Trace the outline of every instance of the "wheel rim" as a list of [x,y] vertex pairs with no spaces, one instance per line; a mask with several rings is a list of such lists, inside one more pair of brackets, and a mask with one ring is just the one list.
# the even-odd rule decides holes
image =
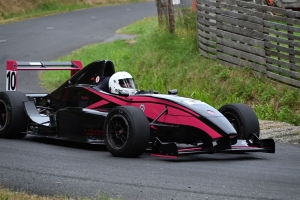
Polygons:
[[244,138],[243,137],[243,126],[242,128],[241,123],[237,116],[234,113],[230,112],[225,112],[223,113],[222,113],[228,120],[234,128],[236,131],[238,135],[238,139]]
[[0,100],[0,131],[2,131],[5,127],[7,123],[7,118],[8,110],[6,105],[4,101]]
[[108,141],[113,149],[118,150],[123,148],[126,144],[128,140],[129,134],[129,126],[127,121],[125,117],[121,115],[117,114],[118,115],[113,116],[110,121],[108,125],[107,131]]

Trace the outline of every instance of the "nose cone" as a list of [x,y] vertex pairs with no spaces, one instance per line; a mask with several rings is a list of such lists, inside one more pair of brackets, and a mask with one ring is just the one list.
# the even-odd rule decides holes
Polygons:
[[212,123],[212,124],[220,129],[225,133],[232,136],[237,135],[237,133],[233,126],[232,125],[228,120],[226,117],[222,116],[209,116],[211,117],[206,117],[206,119]]

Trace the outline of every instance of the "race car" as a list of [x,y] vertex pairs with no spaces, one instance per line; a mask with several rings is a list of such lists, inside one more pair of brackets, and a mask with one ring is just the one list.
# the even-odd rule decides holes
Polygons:
[[[59,62],[24,62],[7,60],[7,91],[0,92],[0,138],[24,138],[27,134],[79,142],[103,144],[114,157],[137,157],[143,154],[147,149],[151,151],[151,155],[169,158],[176,158],[182,155],[209,153],[242,152],[258,152],[275,153],[275,143],[273,139],[259,139],[260,131],[258,118],[252,108],[245,104],[227,104],[217,109],[199,100],[178,96],[176,89],[169,90],[167,94],[162,94],[154,90],[136,90],[133,79],[129,77],[116,76],[120,72],[115,72],[113,61],[107,60],[94,61],[83,68],[81,61]],[[51,93],[23,93],[17,90],[17,70],[71,70],[71,77]],[[131,85],[120,89],[110,85],[110,91],[103,91],[97,87],[106,76],[110,77],[109,84],[119,85],[126,82]]]

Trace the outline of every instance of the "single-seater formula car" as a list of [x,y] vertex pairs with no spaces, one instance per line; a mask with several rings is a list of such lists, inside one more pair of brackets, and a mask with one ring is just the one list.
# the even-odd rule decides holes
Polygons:
[[[112,62],[108,60],[95,61],[82,68],[81,61],[61,62],[22,62],[10,60],[7,63],[7,91],[0,92],[0,138],[23,138],[28,134],[87,143],[103,143],[114,157],[137,157],[143,154],[146,149],[151,149],[153,156],[159,156],[173,158],[184,155],[207,153],[242,152],[260,152],[275,153],[275,144],[273,139],[259,139],[260,129],[257,117],[252,108],[244,104],[227,104],[217,109],[199,100],[177,96],[177,89],[169,90],[167,95],[150,90],[146,91],[136,89],[132,77],[117,76]],[[17,90],[17,70],[71,70],[71,76],[66,82],[49,94],[31,93],[23,93]],[[109,91],[103,91],[97,86],[109,75]],[[115,88],[116,84],[122,89]],[[120,85],[127,82],[127,86]]]

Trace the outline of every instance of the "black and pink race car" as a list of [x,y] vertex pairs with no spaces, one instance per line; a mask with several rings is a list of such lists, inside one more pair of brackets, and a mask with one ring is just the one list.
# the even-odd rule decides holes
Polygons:
[[[242,152],[260,152],[275,153],[275,143],[273,139],[259,139],[260,129],[258,119],[252,108],[244,104],[232,104],[224,105],[218,110],[200,100],[177,96],[177,89],[171,90],[166,95],[150,90],[146,91],[140,90],[133,95],[123,91],[112,93],[96,89],[99,82],[107,76],[112,76],[115,72],[113,63],[108,60],[95,61],[82,68],[81,61],[59,62],[22,62],[10,60],[7,63],[7,91],[0,92],[0,138],[24,138],[27,134],[88,143],[104,144],[113,156],[124,157],[137,157],[143,154],[146,149],[151,149],[152,155],[173,158],[183,155],[209,153]],[[25,94],[17,90],[17,74],[18,70],[71,70],[71,77],[58,88],[49,94],[31,93]]]

